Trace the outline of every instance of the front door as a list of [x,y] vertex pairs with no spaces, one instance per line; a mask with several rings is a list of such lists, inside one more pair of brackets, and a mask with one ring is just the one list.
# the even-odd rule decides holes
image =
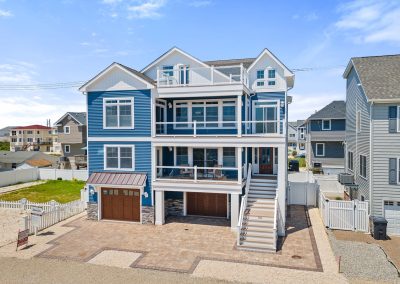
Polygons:
[[271,147],[260,147],[259,150],[259,173],[262,174],[273,174],[273,160],[274,162],[273,155],[273,148]]

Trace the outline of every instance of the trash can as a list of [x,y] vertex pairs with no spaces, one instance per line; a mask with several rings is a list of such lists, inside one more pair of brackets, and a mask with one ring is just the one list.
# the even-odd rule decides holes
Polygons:
[[290,160],[289,163],[289,171],[294,171],[299,172],[299,161],[297,160]]
[[387,226],[387,221],[384,217],[376,216],[370,216],[369,220],[370,222],[370,228],[371,234],[375,240],[386,240],[387,238],[386,234]]

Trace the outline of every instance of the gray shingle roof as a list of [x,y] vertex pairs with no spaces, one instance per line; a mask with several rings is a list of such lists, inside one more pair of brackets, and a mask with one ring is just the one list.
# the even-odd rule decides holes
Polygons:
[[15,128],[17,126],[8,126],[6,127],[5,127],[1,129],[0,130],[0,137],[9,136],[10,130]]
[[84,125],[86,125],[86,112],[68,112],[69,116],[70,115],[79,122]]
[[345,101],[333,101],[319,111],[315,113],[308,118],[308,120],[323,119],[345,119],[346,117],[346,105]]
[[7,151],[0,151],[0,163],[7,163],[5,164],[14,163],[19,164],[24,162],[28,160],[47,160],[53,163],[55,163],[58,159],[58,157],[52,156],[41,152],[31,151],[19,151],[15,152]]
[[356,57],[351,59],[354,67],[360,79],[364,92],[369,100],[390,99],[400,99],[400,54],[397,55],[374,56],[368,57]]

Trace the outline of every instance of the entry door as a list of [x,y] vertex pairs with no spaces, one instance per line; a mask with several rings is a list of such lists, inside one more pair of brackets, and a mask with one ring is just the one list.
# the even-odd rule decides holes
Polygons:
[[273,174],[273,160],[274,162],[273,156],[273,152],[274,152],[272,147],[262,147],[260,148],[259,149],[259,173],[262,174]]

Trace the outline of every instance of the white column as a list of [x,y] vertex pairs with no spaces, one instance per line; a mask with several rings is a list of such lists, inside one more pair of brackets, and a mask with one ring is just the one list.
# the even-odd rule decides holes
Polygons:
[[285,158],[285,154],[287,157],[286,149],[284,145],[278,146],[278,196],[279,210],[280,210],[279,214],[280,218],[278,220],[278,236],[284,236],[285,234],[286,209],[286,193],[287,187],[286,189],[287,180],[286,182],[287,174],[287,163]]
[[163,225],[165,222],[165,218],[164,191],[155,191],[155,225]]
[[187,216],[187,192],[183,192],[183,216]]
[[155,181],[156,179],[156,172],[157,174],[156,167],[156,158],[157,160],[156,146],[152,145],[151,148],[151,152],[152,168],[152,181]]
[[231,215],[230,213],[231,219],[231,229],[232,231],[236,231],[238,222],[239,214],[239,194],[231,194]]
[[236,150],[236,156],[238,172],[238,183],[240,184],[242,181],[242,147],[237,147]]
[[240,95],[238,96],[237,97],[237,130],[238,128],[237,136],[240,137],[242,136],[242,125],[241,120],[242,122],[242,96]]

